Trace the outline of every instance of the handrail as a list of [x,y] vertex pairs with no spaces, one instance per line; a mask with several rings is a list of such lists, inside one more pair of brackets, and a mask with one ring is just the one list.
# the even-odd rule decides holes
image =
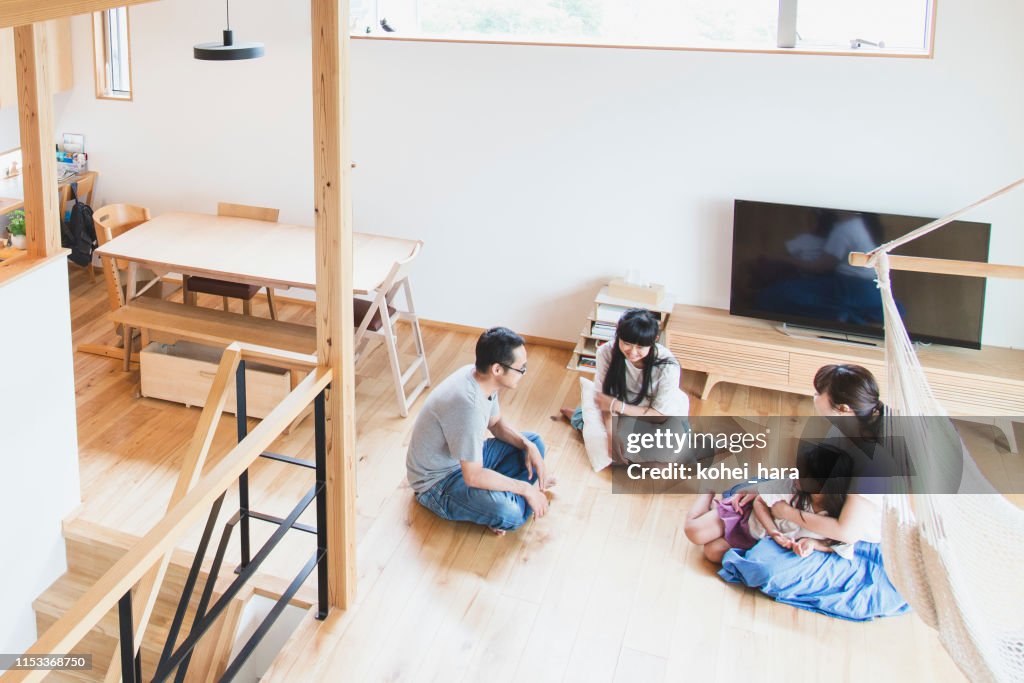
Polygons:
[[[193,488],[203,469],[226,403],[232,379],[242,359],[241,345],[237,341],[228,346],[223,353],[213,382],[191,442],[181,466],[176,484],[168,503],[168,511],[181,500],[187,492]],[[140,647],[168,567],[170,563],[172,552],[168,550],[159,563],[150,569],[137,586],[133,598],[141,607],[141,613],[138,617],[133,638],[136,649]],[[104,679],[104,683],[115,683],[121,680],[120,654],[121,642],[117,643]]]
[[289,369],[304,370],[312,370],[320,366],[316,354],[306,354],[273,348],[249,343],[235,342],[242,353],[242,360],[254,360]]
[[[288,426],[331,382],[331,367],[317,365],[273,410],[176,504],[148,532],[24,652],[26,656],[69,652],[132,587],[147,573],[206,512]],[[270,362],[280,359],[285,364],[295,363],[301,354],[291,354],[267,348],[238,344],[241,357]],[[0,678],[4,683],[41,680],[47,672],[38,670],[11,670]]]

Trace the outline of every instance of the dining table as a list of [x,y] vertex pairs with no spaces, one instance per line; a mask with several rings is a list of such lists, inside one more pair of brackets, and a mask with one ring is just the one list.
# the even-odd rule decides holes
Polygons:
[[[140,266],[160,275],[175,273],[188,276],[207,277],[265,287],[312,290],[316,289],[315,231],[312,226],[199,213],[169,212],[158,216],[118,236],[96,250],[101,255],[128,262],[127,299],[137,296],[135,273]],[[395,262],[407,258],[418,244],[417,240],[357,232],[353,236],[353,260],[352,271],[353,293],[367,295],[384,282]]]

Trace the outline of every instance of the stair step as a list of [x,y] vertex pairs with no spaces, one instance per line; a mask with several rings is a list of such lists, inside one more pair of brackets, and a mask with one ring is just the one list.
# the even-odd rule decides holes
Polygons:
[[[59,576],[33,603],[33,608],[41,615],[51,617],[54,621],[64,614],[94,583],[93,579],[72,573]],[[147,633],[152,632],[161,636],[167,636],[181,590],[174,586],[169,587],[165,584],[161,589],[158,599],[154,607]],[[104,634],[115,638],[119,636],[119,626],[116,608],[111,610],[98,622],[96,629]],[[198,602],[198,590],[191,601],[193,608]],[[190,620],[186,615],[185,626],[189,626]]]
[[[63,527],[66,549],[68,571],[97,579],[107,571],[133,546],[139,541],[141,537],[109,528],[102,525],[79,519],[75,519],[64,523]],[[182,578],[187,574],[187,570],[194,560],[194,553],[177,549],[172,552],[171,566],[184,568]],[[203,565],[204,570],[209,567],[211,558],[207,557]]]
[[76,683],[89,682],[98,680],[94,665],[94,671],[52,671],[47,673],[45,680],[49,683]]
[[[91,578],[72,573],[60,577],[34,601],[38,632],[42,633],[56,622],[93,583]],[[76,651],[93,653],[93,669],[89,672],[67,672],[77,674],[81,680],[101,680],[110,663],[116,645],[119,641],[119,622],[116,609],[111,609],[76,646]],[[163,588],[160,592],[141,646],[144,672],[153,672],[167,637],[176,606],[179,593],[172,589]],[[186,634],[191,625],[193,611],[198,599],[196,595],[183,623],[182,632]]]
[[[77,600],[139,540],[137,536],[78,519],[65,522],[63,531],[67,553],[68,572],[57,579],[33,602],[38,633],[43,633],[72,607]],[[141,646],[143,677],[152,677],[165,641],[194,556],[186,551],[174,550]],[[119,640],[119,620],[114,606],[74,648],[75,652],[90,652],[93,656],[93,670],[59,672],[49,675],[48,680],[74,682],[102,680],[110,664],[115,647]],[[257,573],[238,598],[256,592],[265,596],[280,595],[290,581]],[[178,639],[179,644],[186,636],[208,575],[209,557],[202,570]],[[201,642],[196,651],[197,662],[190,669],[186,680],[200,680],[214,662],[200,662],[204,649],[213,650],[213,644]],[[224,621],[222,617],[205,638],[228,638],[227,644],[222,643],[216,654],[226,656],[235,635],[223,632]],[[214,591],[214,602],[236,576],[228,567],[224,567]],[[315,602],[315,590],[304,586],[293,601],[305,607]]]

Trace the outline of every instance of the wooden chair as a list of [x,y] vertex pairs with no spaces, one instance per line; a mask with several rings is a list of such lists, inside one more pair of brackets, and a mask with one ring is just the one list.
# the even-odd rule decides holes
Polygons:
[[[127,204],[111,204],[94,211],[93,217],[99,245],[103,245],[116,237],[149,220],[151,216],[148,208]],[[110,257],[101,257],[109,304],[112,311],[116,311],[126,303],[126,290],[121,272],[127,270],[128,262],[118,261]],[[115,323],[115,331],[119,327]]]
[[[72,181],[77,185],[76,193],[80,202],[91,206],[93,198],[96,178],[98,177],[98,172],[87,172]],[[66,213],[68,204],[71,200],[71,188],[72,182],[59,185],[61,214],[62,219]]]
[[[372,335],[381,339],[388,355],[401,415],[406,418],[410,407],[424,389],[430,385],[429,372],[419,323],[415,311],[409,278],[409,271],[422,246],[422,242],[417,242],[409,256],[395,263],[385,281],[375,290],[372,299],[354,298],[354,316],[357,327],[355,335],[355,361],[360,360]],[[415,348],[416,358],[404,371],[401,367],[397,347],[395,323],[400,320],[408,322],[412,331]],[[407,394],[404,386],[418,370],[422,375],[421,381]],[[397,308],[395,299],[400,290],[404,292],[405,310]]]
[[[229,311],[229,299],[241,299],[244,314],[251,315],[251,301],[262,287],[205,277],[185,276],[183,279],[184,299],[185,304],[196,305],[197,293],[204,293],[221,296],[223,309]],[[273,222],[278,222],[279,209],[249,206],[220,202],[217,215]],[[272,287],[266,287],[266,293],[271,319],[277,320],[276,306]]]
[[[94,171],[84,173],[73,181],[76,186],[76,194],[80,202],[91,206],[94,193],[95,183],[98,173]],[[60,220],[63,221],[68,211],[68,204],[72,201],[71,190],[72,183],[58,185],[59,196]],[[91,263],[89,266],[84,266],[88,273],[91,281],[95,282],[95,273]],[[97,227],[97,240],[99,237],[99,231]]]

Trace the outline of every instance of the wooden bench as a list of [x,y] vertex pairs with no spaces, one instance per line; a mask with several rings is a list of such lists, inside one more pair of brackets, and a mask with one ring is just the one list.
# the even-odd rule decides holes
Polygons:
[[[315,327],[181,304],[154,298],[137,298],[108,314],[111,321],[121,325],[124,339],[123,365],[125,372],[130,369],[133,329],[143,330],[143,348],[151,337],[163,341],[184,340],[223,348],[235,342],[260,347],[265,347],[296,354],[294,365],[288,368],[290,373],[290,384],[293,389],[310,368],[308,364],[316,358],[316,331]],[[311,405],[287,427],[287,434],[311,411]],[[275,364],[280,365],[282,360],[280,354],[275,354]],[[258,349],[249,350],[258,356]]]
[[[138,298],[108,314],[111,321],[122,325],[125,349],[130,350],[133,330],[138,329],[146,332],[145,340],[152,333],[159,333],[160,339],[183,340],[215,346],[226,347],[234,341],[307,355],[316,355],[316,331],[314,327],[181,304],[158,299]],[[131,353],[124,353],[124,368],[128,371]]]

